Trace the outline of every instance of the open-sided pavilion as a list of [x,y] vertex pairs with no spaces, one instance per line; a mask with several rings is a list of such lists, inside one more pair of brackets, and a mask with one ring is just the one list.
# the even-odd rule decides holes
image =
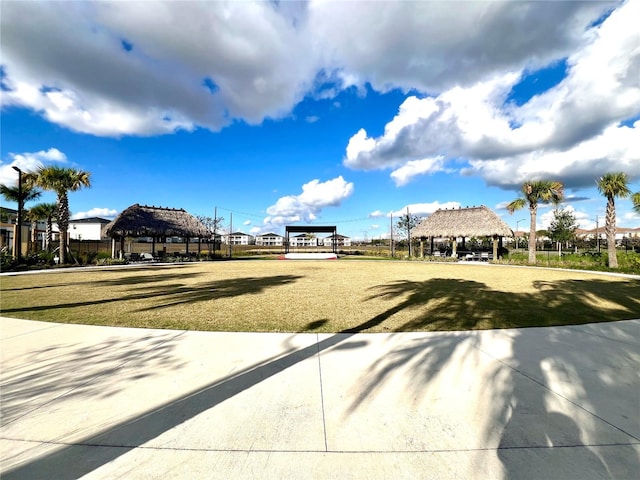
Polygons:
[[452,255],[457,255],[457,243],[456,239],[461,237],[464,244],[466,238],[479,237],[489,237],[493,239],[493,258],[498,259],[498,250],[504,237],[513,237],[513,232],[505,222],[494,212],[486,206],[477,206],[464,208],[437,210],[419,224],[412,232],[412,238],[418,238],[422,241],[430,239],[430,252],[434,252],[434,238],[452,238]]
[[152,237],[152,254],[156,256],[156,242],[165,242],[167,237],[178,236],[186,239],[186,253],[189,254],[189,238],[198,238],[198,248],[203,239],[208,240],[212,235],[209,229],[201,222],[183,209],[167,208],[134,204],[126,209],[115,219],[105,226],[107,235],[112,238],[112,256],[117,256],[116,244],[120,244],[119,252],[124,252],[124,246],[125,238],[130,237],[134,238],[147,237]]

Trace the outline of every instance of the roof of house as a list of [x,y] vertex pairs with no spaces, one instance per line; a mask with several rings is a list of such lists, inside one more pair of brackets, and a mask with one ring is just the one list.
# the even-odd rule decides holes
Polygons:
[[243,236],[252,237],[250,236],[252,235],[241,232],[237,231],[239,232],[230,233],[229,236]]
[[256,236],[259,237],[282,237],[282,235],[280,235],[273,233],[266,233]]
[[134,204],[126,209],[115,219],[106,225],[106,234],[112,237],[126,236],[137,237],[152,237],[175,236],[209,238],[211,233],[204,224],[183,209],[176,209]]
[[95,223],[106,224],[110,223],[110,220],[98,217],[91,217],[89,218],[77,219],[73,219],[69,220],[69,224],[74,223],[78,224],[85,223]]
[[331,238],[340,239],[349,239],[350,237],[339,234],[336,234],[335,237],[332,235],[330,235],[324,238],[328,239],[333,239]]
[[498,235],[503,236],[513,236],[513,232],[505,222],[494,212],[485,206],[478,207],[438,210],[422,221],[411,233],[412,237],[477,237]]

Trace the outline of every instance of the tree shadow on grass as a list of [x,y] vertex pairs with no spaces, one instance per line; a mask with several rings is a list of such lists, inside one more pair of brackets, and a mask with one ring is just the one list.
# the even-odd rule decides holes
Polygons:
[[[251,277],[223,280],[187,285],[180,283],[176,283],[147,286],[131,289],[128,294],[117,297],[80,301],[12,308],[4,308],[0,311],[4,314],[30,313],[29,312],[54,310],[143,300],[152,300],[156,303],[152,306],[140,309],[139,311],[151,310],[190,303],[194,303],[244,295],[258,294],[269,288],[273,288],[294,282],[303,277],[292,275],[282,275],[267,277]],[[167,277],[162,277],[165,281]]]

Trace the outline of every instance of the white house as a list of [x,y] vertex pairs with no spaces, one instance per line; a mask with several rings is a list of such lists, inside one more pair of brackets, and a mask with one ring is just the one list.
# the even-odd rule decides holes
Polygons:
[[289,238],[289,245],[292,247],[310,247],[319,245],[318,238],[314,236],[310,236],[304,233]]
[[251,245],[255,243],[255,237],[251,235],[240,232],[236,232],[227,235],[226,239],[226,243],[232,245]]
[[255,237],[255,244],[258,246],[283,246],[284,241],[284,237],[280,235],[273,233],[265,233],[267,234],[262,234]]
[[106,219],[97,217],[92,217],[90,218],[70,220],[68,230],[69,238],[73,240],[107,240],[110,238],[105,234],[104,227],[111,221]]
[[[350,237],[344,236],[345,235],[336,234],[335,238],[335,242],[336,246],[341,247],[351,247],[351,241]],[[323,239],[323,245],[327,247],[332,247],[334,242],[334,237],[331,235]]]

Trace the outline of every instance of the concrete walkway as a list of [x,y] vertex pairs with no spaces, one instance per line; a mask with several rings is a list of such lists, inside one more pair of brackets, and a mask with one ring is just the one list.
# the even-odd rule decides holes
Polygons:
[[144,479],[148,478],[283,479],[451,479],[563,479],[638,478],[640,463],[640,320],[558,328],[440,333],[366,334],[263,334],[152,330],[55,324],[0,318],[1,380],[0,476],[4,479]]

